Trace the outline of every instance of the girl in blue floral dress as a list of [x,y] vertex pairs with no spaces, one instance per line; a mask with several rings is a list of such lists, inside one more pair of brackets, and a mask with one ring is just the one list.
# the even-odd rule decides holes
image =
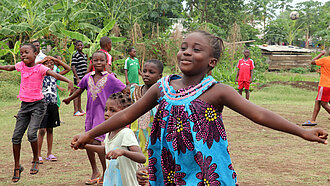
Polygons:
[[175,75],[165,77],[159,80],[157,84],[153,85],[141,99],[131,106],[115,115],[98,126],[84,134],[73,139],[72,144],[75,149],[80,148],[94,137],[107,132],[115,130],[130,123],[152,108],[159,104],[158,109],[152,127],[148,149],[149,159],[149,184],[154,185],[236,185],[236,174],[233,168],[228,150],[228,143],[221,115],[224,105],[261,125],[298,136],[310,141],[315,141],[326,144],[327,134],[323,129],[306,130],[290,122],[278,115],[254,104],[243,98],[231,87],[217,82],[210,76],[204,77],[208,72],[215,67],[220,57],[223,47],[222,40],[204,31],[196,31],[191,33],[185,38],[177,55],[179,68],[182,72],[182,77]]

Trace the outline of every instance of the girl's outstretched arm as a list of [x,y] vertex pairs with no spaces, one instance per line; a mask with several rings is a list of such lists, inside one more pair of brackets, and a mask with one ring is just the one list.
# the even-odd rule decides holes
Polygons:
[[0,70],[13,71],[16,69],[15,66],[16,65],[7,65],[5,66],[0,66]]
[[74,99],[80,95],[81,95],[84,90],[85,89],[80,88],[76,90],[76,92],[75,90],[71,96],[63,100],[64,103],[67,104],[68,104]]
[[120,149],[116,149],[108,152],[108,154],[106,156],[107,159],[116,159],[121,156],[124,156],[138,163],[145,163],[146,161],[146,159],[142,152],[141,148],[138,146],[132,146],[128,147],[129,150]]
[[46,73],[47,75],[52,76],[58,80],[64,81],[68,83],[68,89],[71,93],[74,89],[73,86],[73,82],[67,78],[59,74],[52,71],[53,70],[48,70]]
[[158,89],[157,84],[154,84],[146,93],[144,96],[135,103],[127,108],[119,112],[93,129],[81,135],[79,139],[75,139],[73,147],[77,149],[81,146],[85,145],[88,141],[102,134],[124,127],[129,124],[136,120],[138,118],[145,113],[150,110],[158,104],[157,101],[158,98],[160,93]]
[[105,154],[105,146],[103,145],[97,145],[87,144],[83,147],[85,147],[85,149],[96,152],[96,153],[101,154]]
[[70,73],[71,67],[69,65],[60,60],[55,58],[55,60],[57,60],[59,65],[63,66],[64,70],[60,71],[59,74],[64,75],[68,73],[69,71]]
[[224,105],[241,114],[256,123],[270,128],[288,133],[301,137],[306,140],[327,144],[327,136],[328,136],[327,132],[322,129],[317,128],[311,130],[307,130],[296,125],[296,124],[292,123],[275,113],[252,103],[245,99],[236,92],[233,88],[226,85],[221,84],[215,86],[215,90],[211,91],[218,91],[215,94],[219,95],[219,103]]

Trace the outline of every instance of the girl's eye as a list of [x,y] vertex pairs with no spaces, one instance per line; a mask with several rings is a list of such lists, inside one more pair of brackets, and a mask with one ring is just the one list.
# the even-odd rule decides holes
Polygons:
[[201,49],[195,48],[194,47],[194,51],[199,52],[200,50]]
[[182,51],[186,50],[186,47],[181,47],[181,50],[184,50]]

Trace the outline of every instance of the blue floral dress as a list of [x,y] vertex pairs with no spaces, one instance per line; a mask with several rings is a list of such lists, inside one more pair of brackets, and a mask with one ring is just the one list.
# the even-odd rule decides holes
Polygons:
[[202,100],[197,98],[209,88],[218,82],[211,76],[205,77],[199,84],[178,90],[174,90],[169,81],[181,78],[180,76],[172,75],[160,79],[157,83],[162,95],[158,100],[159,106],[152,126],[150,140],[148,148],[149,160],[149,180],[151,185],[196,185],[200,186],[205,185],[235,185],[236,181],[236,174],[232,165],[228,149],[228,143],[221,113],[213,106]]

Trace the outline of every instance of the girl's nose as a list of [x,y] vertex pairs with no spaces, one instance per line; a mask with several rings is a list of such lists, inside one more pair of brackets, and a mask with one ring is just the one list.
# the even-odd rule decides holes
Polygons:
[[183,55],[191,55],[191,53],[190,49],[187,49],[183,51]]

